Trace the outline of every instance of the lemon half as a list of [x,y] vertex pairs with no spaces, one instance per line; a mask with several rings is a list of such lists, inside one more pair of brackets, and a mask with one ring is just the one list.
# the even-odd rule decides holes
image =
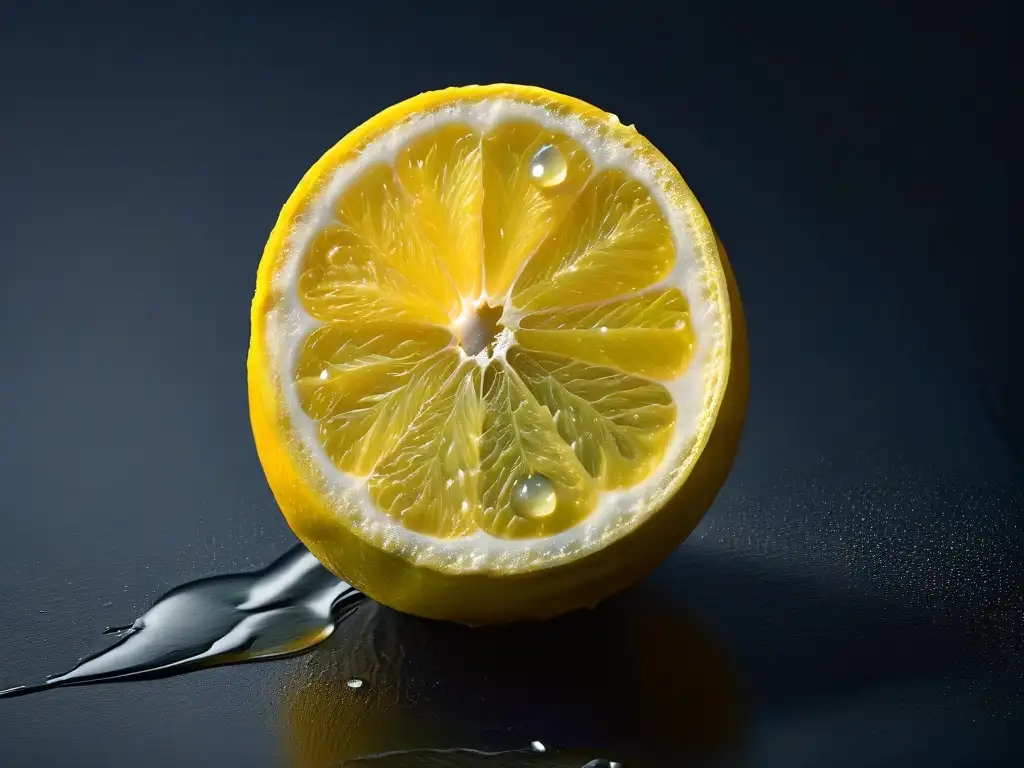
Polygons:
[[746,341],[738,295],[725,255],[698,203],[672,164],[631,126],[579,100],[534,87],[494,85],[454,88],[421,95],[387,109],[347,135],[309,170],[283,208],[259,265],[248,364],[250,411],[257,450],[273,493],[293,530],[324,564],[375,600],[407,613],[477,624],[547,617],[599,601],[645,574],[684,539],[710,504],[732,462],[746,405]]

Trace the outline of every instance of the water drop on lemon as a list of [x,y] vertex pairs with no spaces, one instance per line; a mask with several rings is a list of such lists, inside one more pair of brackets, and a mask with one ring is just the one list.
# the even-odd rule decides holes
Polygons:
[[529,161],[529,174],[536,184],[544,188],[554,187],[562,183],[566,178],[568,171],[568,166],[564,155],[558,148],[552,145],[545,145],[538,150]]
[[513,511],[520,517],[533,520],[543,518],[554,512],[557,502],[554,485],[545,475],[538,473],[532,473],[519,480],[512,491],[511,502]]

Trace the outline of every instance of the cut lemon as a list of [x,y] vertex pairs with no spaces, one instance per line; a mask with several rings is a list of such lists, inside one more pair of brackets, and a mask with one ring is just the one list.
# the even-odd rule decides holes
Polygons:
[[292,529],[328,567],[373,598],[401,611],[476,624],[546,617],[598,601],[648,572],[686,536],[710,504],[732,461],[746,403],[746,344],[739,301],[728,263],[703,212],[675,168],[632,127],[581,101],[534,87],[498,85],[455,88],[422,95],[389,108],[346,136],[314,165],[288,200],[267,245],[258,273],[248,365],[250,409],[257,449],[272,490]]

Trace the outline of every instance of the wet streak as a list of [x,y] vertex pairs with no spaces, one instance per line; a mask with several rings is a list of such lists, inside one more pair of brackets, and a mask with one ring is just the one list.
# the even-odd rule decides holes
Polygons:
[[170,590],[130,625],[107,628],[104,633],[121,635],[111,647],[83,659],[67,673],[52,676],[37,684],[21,685],[0,692],[0,698],[19,696],[61,687],[164,677],[210,667],[291,656],[307,650],[326,639],[363,598],[362,594],[330,573],[303,546],[297,546],[260,571],[199,579]]

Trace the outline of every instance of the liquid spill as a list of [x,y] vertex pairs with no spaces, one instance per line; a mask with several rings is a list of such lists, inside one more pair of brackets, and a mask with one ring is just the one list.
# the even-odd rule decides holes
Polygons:
[[578,760],[571,757],[555,755],[546,755],[547,749],[537,749],[532,746],[527,748],[492,751],[464,748],[407,750],[381,753],[346,759],[337,764],[340,768],[347,765],[362,765],[371,762],[382,768],[393,766],[397,768],[414,768],[418,766],[437,768],[472,768],[479,765],[485,765],[489,768],[526,768],[531,765],[540,768],[627,768],[622,762],[600,758],[591,760],[581,765]]
[[[12,698],[57,688],[168,677],[200,669],[300,655],[327,639],[363,603],[369,603],[361,593],[332,574],[300,544],[267,567],[255,572],[208,577],[187,583],[168,591],[147,611],[128,625],[106,628],[103,633],[120,636],[109,648],[83,659],[69,671],[36,684],[20,685],[0,691],[0,698]],[[527,748],[488,752],[470,748],[433,748],[397,750],[346,758],[343,763],[411,766],[410,761],[426,760],[429,765],[470,765],[482,760],[490,767],[540,765],[528,759],[549,752],[543,743],[534,740]],[[352,676],[345,681],[345,688],[362,695],[371,688],[368,680]],[[584,768],[626,768],[621,763],[599,759],[585,763]],[[571,763],[560,761],[556,765],[574,768],[580,764],[570,756]]]
[[106,628],[105,633],[121,635],[113,646],[80,661],[73,669],[37,684],[23,685],[0,691],[0,698],[13,697],[61,687],[170,676],[202,668],[291,656],[309,649],[326,639],[362,598],[362,594],[330,573],[303,547],[297,546],[267,567],[255,572],[203,578],[172,589],[130,625]]
[[[414,750],[404,750],[367,755],[342,761],[341,765],[374,761],[380,763],[388,761],[393,758],[401,758],[406,765],[408,760],[420,757],[428,760],[431,765],[450,764],[452,760],[459,760],[465,766],[465,759],[480,758],[497,758],[509,756],[535,756],[547,752],[547,748],[540,741],[533,741],[528,748],[490,751],[468,748],[451,748],[447,749],[437,748]],[[598,760],[592,760],[581,768],[604,768],[608,765],[618,768],[622,768],[620,763]]]

